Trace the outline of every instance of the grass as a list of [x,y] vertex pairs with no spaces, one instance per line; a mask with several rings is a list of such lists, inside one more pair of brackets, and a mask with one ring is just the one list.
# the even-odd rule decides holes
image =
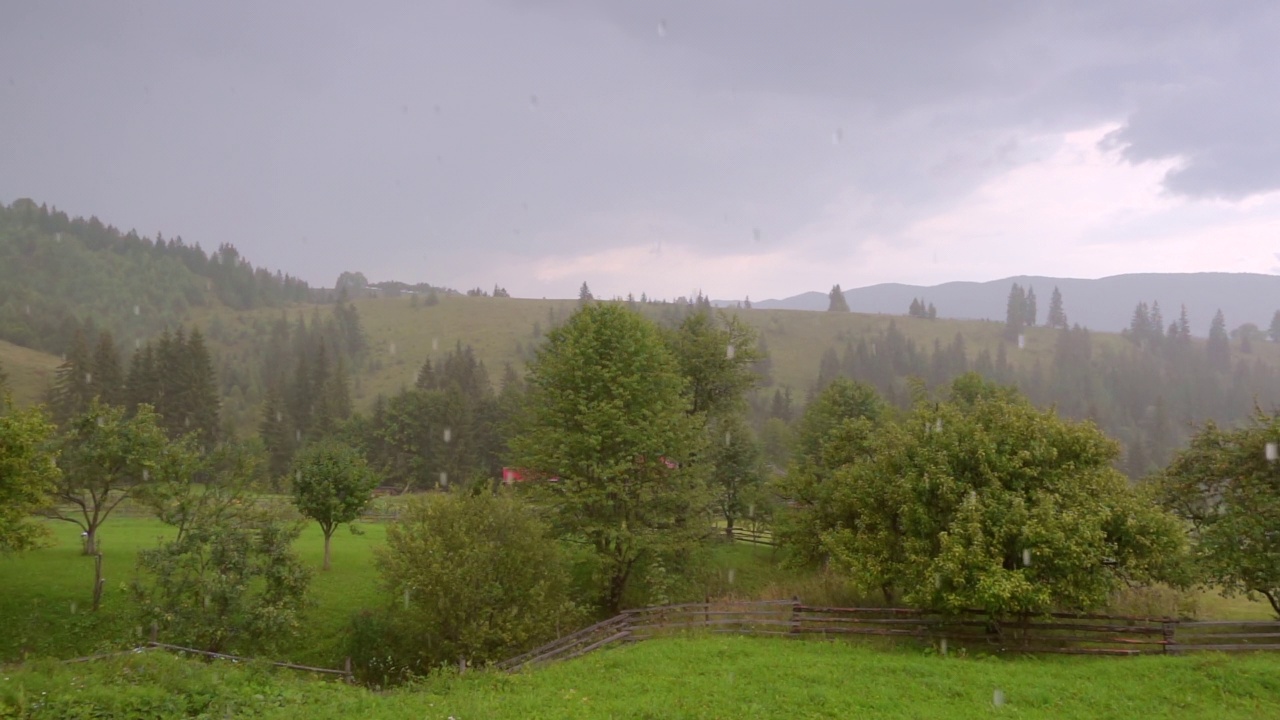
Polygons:
[[[16,556],[0,556],[0,622],[6,630],[0,634],[0,661],[13,661],[25,653],[36,656],[73,657],[130,646],[143,639],[144,631],[134,618],[126,586],[135,575],[136,554],[140,549],[153,546],[172,531],[156,519],[117,517],[109,519],[100,532],[106,581],[101,608],[97,613],[90,612],[93,562],[79,553],[79,528],[67,522],[50,523],[55,545]],[[385,525],[360,524],[363,534],[353,535],[342,529],[335,535],[332,547],[332,570],[321,573],[322,535],[314,522],[306,526],[296,546],[302,560],[315,571],[310,590],[313,605],[307,614],[307,629],[285,659],[334,667],[341,665],[343,632],[352,613],[363,607],[374,607],[380,602],[372,549],[385,541]]]
[[12,344],[6,341],[0,340],[0,367],[8,374],[8,385],[15,403],[22,405],[34,404],[40,400],[46,388],[51,385],[56,369],[61,361],[57,356]]
[[[79,527],[67,522],[48,522],[54,545],[20,555],[0,556],[0,639],[0,662],[13,661],[25,656],[69,658],[129,647],[145,639],[146,631],[134,618],[127,587],[135,576],[136,553],[170,535],[172,530],[155,519],[115,516],[102,527],[99,538],[103,548],[105,587],[100,611],[90,612],[94,562],[79,553]],[[303,561],[315,571],[310,589],[311,601],[303,634],[277,659],[338,668],[345,656],[345,631],[352,615],[362,608],[377,608],[385,601],[378,587],[378,575],[373,562],[374,548],[385,543],[386,524],[358,523],[359,535],[340,529],[333,538],[331,571],[321,572],[323,540],[317,524],[307,523],[296,547]],[[717,595],[731,594],[747,597],[783,593],[798,583],[801,574],[778,567],[774,550],[736,544],[714,546],[709,557],[707,590]]]
[[[845,718],[855,717],[964,719],[1003,716],[1026,718],[1254,718],[1280,715],[1280,655],[1153,656],[1133,658],[1038,657],[1034,658],[942,657],[917,649],[881,650],[844,642],[714,636],[668,638],[603,651],[575,660],[513,675],[477,672],[461,676],[446,673],[410,687],[384,693],[223,662],[206,663],[155,653],[81,665],[44,664],[0,672],[0,717],[240,717],[291,718],[303,713],[311,720],[334,718],[578,719]],[[996,690],[1003,692],[1004,705],[992,706]]]

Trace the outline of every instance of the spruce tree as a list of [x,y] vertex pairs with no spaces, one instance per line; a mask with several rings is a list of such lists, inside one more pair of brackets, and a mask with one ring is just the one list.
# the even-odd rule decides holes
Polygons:
[[56,371],[53,385],[51,403],[54,419],[60,425],[64,425],[74,418],[88,411],[93,395],[92,360],[84,332],[77,329],[68,352]]
[[1035,326],[1037,322],[1038,313],[1036,296],[1033,287],[1029,287],[1026,294],[1023,319],[1026,326],[1031,327]]
[[850,308],[839,284],[835,284],[829,294],[829,304],[828,311],[849,312]]
[[1230,347],[1229,337],[1226,328],[1225,318],[1221,310],[1218,310],[1213,319],[1210,327],[1209,336],[1206,346],[1206,353],[1210,366],[1220,372],[1229,372],[1231,368]]
[[936,308],[932,302],[929,302],[927,310],[926,315],[928,319],[936,319],[937,315]]
[[1068,325],[1067,317],[1064,311],[1062,295],[1055,285],[1052,295],[1046,323],[1049,327],[1053,328],[1066,329]]
[[99,336],[91,362],[91,380],[89,384],[91,393],[100,399],[103,404],[114,405],[121,405],[125,403],[124,391],[125,380],[118,350],[109,332],[104,331]]
[[259,432],[268,456],[268,468],[272,479],[283,478],[290,468],[295,448],[294,435],[290,426],[283,395],[275,384],[270,384],[267,389],[259,428]]
[[920,304],[920,300],[917,298],[913,298],[909,306],[909,317],[921,317],[922,314]]
[[1014,283],[1009,294],[1007,305],[1005,335],[1006,339],[1012,341],[1017,339],[1025,326],[1026,302],[1026,293],[1018,283]]
[[178,388],[178,392],[185,400],[183,427],[188,426],[185,417],[190,417],[189,431],[194,432],[206,443],[217,442],[219,434],[220,397],[218,391],[216,375],[211,356],[199,328],[193,328],[183,349],[185,371],[182,378],[185,387]]
[[1268,335],[1273,343],[1280,343],[1280,310],[1277,310],[1273,316],[1269,329]]
[[580,287],[579,296],[579,304],[591,302],[594,298],[586,281],[584,281]]

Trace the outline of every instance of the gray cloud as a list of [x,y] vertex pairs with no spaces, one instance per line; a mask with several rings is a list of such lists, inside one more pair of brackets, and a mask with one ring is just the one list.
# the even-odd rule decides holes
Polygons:
[[327,283],[344,268],[362,268],[372,276],[464,284],[484,281],[500,259],[577,254],[630,243],[660,243],[677,228],[708,255],[780,244],[838,199],[856,208],[861,234],[809,252],[852,254],[866,235],[884,236],[959,199],[978,183],[1036,156],[1024,137],[1118,120],[1124,125],[1111,139],[1133,163],[1179,156],[1186,161],[1165,182],[1175,194],[1237,198],[1280,187],[1280,150],[1272,136],[1280,106],[1267,91],[1279,75],[1269,44],[1277,35],[1276,11],[1264,2],[846,3],[833,0],[785,3],[731,1],[646,3],[553,0],[387,2],[342,8],[305,3],[133,4],[17,3],[0,33],[0,199],[30,196],[147,232],[179,232],[206,245],[232,241],[254,259]]

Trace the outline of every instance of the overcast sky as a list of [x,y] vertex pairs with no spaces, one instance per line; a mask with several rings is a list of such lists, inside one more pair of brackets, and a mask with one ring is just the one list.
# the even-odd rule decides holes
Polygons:
[[329,286],[344,269],[383,279],[467,287],[502,285],[518,296],[572,297],[585,279],[598,296],[643,292],[669,298],[699,289],[714,298],[764,298],[882,282],[933,283],[1028,274],[1097,277],[1129,271],[1280,271],[1280,2],[1246,1],[883,2],[722,0],[655,2],[569,0],[386,2],[76,2],[8,0],[0,13],[0,202],[26,197],[145,234],[179,235],[208,249],[230,241],[253,261]]

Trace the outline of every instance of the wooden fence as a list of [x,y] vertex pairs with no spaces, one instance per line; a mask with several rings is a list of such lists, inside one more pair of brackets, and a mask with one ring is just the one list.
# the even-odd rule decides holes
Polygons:
[[575,657],[612,644],[642,640],[690,631],[799,638],[853,636],[927,642],[946,654],[951,649],[976,649],[998,653],[1058,653],[1114,656],[1201,651],[1251,651],[1280,650],[1280,621],[1182,621],[1174,619],[1079,613],[1060,613],[996,621],[976,611],[950,616],[904,608],[845,608],[808,606],[797,600],[783,601],[714,601],[630,610],[497,665],[499,669],[513,671],[526,666]]

